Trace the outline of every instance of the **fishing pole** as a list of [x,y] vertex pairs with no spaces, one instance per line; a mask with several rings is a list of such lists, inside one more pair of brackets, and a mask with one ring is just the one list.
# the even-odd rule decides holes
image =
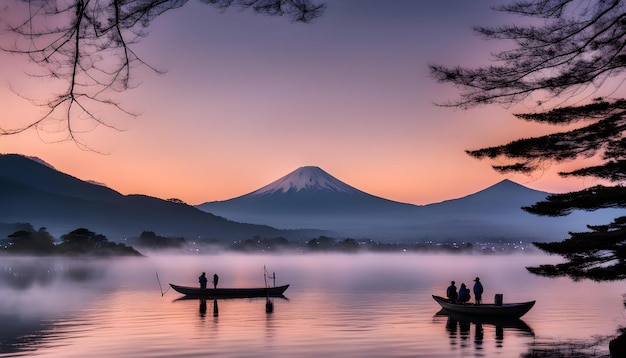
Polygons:
[[165,293],[169,290],[169,288],[164,292],[162,289],[162,288],[158,274],[158,272],[156,272],[156,278],[159,285],[159,286],[162,296],[163,297]]
[[269,287],[267,283],[268,276],[271,279],[273,279],[273,284],[275,288],[276,284],[276,276],[274,271],[272,275],[267,271],[265,264],[264,267],[264,276],[266,287],[266,288]]
[[[269,276],[269,272],[267,270],[265,264],[264,267],[264,278],[266,290],[266,313],[272,313],[274,308],[272,300],[270,300],[269,296],[267,279],[267,276]],[[274,287],[275,285],[275,280],[274,282]]]

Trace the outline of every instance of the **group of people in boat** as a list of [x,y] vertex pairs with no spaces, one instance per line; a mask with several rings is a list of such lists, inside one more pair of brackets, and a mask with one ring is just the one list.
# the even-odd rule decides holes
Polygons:
[[[199,277],[200,288],[202,289],[206,289],[208,280],[205,272],[202,272],[202,273]],[[217,286],[219,278],[217,274],[214,274],[213,276],[213,280],[214,290]]]
[[[446,294],[449,301],[453,303],[467,303],[471,300],[470,290],[465,283],[462,283],[458,291],[454,281],[451,281],[450,285],[447,289]],[[484,290],[481,282],[478,276],[474,280],[473,290],[475,303],[478,304],[482,303],[482,295]]]

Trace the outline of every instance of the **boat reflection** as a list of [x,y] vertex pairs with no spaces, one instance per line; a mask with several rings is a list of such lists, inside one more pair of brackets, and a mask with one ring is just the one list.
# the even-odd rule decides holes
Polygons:
[[462,348],[468,346],[472,338],[472,325],[473,327],[473,342],[475,349],[481,350],[485,341],[485,329],[493,330],[496,348],[502,347],[504,342],[505,332],[508,332],[523,336],[534,337],[534,332],[530,326],[520,319],[516,318],[505,318],[476,316],[447,311],[443,309],[436,313],[433,319],[436,322],[446,322],[445,326],[449,336],[451,345],[460,345]]
[[[211,299],[190,296],[185,296],[174,299],[173,302],[188,301],[198,300],[199,304],[199,314],[201,318],[205,317],[207,313],[207,301]],[[219,298],[221,299],[213,298],[213,317],[218,317],[219,313],[218,300],[229,300],[227,301],[236,300],[260,301],[264,298]],[[265,312],[269,314],[273,313],[274,308],[273,299],[279,299],[288,300],[288,298],[284,296],[278,297],[272,297],[272,300],[265,298]]]
[[[204,317],[206,316],[207,308],[207,299],[202,298],[198,300],[200,301],[199,311],[200,317]],[[213,299],[213,317],[218,317],[219,313],[218,302],[217,304],[217,299]]]

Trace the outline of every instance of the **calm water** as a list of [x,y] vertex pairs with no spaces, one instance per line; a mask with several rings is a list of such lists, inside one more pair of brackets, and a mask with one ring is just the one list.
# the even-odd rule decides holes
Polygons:
[[[539,254],[478,256],[410,254],[309,255],[305,254],[266,255],[221,254],[202,256],[157,256],[141,259],[85,260],[49,259],[1,259],[0,267],[0,356],[90,357],[251,357],[268,356],[291,357],[316,357],[324,354],[335,357],[518,357],[532,351],[533,347],[564,341],[583,341],[595,336],[613,335],[626,321],[622,295],[626,292],[624,283],[573,282],[567,279],[546,279],[528,274],[524,266],[555,261],[559,258]],[[431,294],[443,295],[450,280],[471,284],[474,276],[480,276],[485,286],[485,301],[492,301],[495,293],[503,293],[505,301],[537,300],[536,306],[519,321],[503,325],[451,321],[447,315],[436,315],[440,307],[430,298]],[[277,274],[277,284],[292,284],[286,292],[287,299],[274,299],[274,313],[265,313],[265,299],[183,300],[177,292],[167,289],[169,282],[194,286],[201,271],[220,274],[220,286],[263,286],[263,265]],[[593,351],[607,354],[607,342]],[[165,295],[161,294],[157,273]]]

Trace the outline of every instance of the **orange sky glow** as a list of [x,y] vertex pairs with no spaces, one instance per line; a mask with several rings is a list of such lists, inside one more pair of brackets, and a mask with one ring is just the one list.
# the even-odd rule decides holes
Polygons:
[[[529,111],[528,103],[511,108],[485,107],[465,111],[438,107],[432,103],[453,99],[458,92],[449,86],[437,84],[428,75],[428,63],[471,66],[488,64],[489,53],[497,50],[497,43],[482,40],[472,33],[471,25],[498,25],[508,19],[490,9],[493,0],[479,3],[460,1],[453,7],[435,1],[405,2],[368,1],[359,6],[350,1],[329,3],[325,15],[312,24],[304,25],[234,10],[223,13],[194,2],[160,17],[151,28],[151,33],[135,49],[150,64],[168,71],[162,77],[140,68],[135,75],[140,85],[119,97],[124,107],[142,114],[134,120],[115,112],[104,113],[122,132],[100,127],[81,136],[94,151],[81,150],[71,142],[60,142],[54,133],[33,130],[17,135],[0,137],[0,152],[39,157],[61,171],[82,179],[100,182],[124,194],[144,194],[165,199],[175,197],[193,205],[209,201],[230,199],[257,189],[302,166],[318,166],[339,179],[365,192],[392,200],[416,204],[427,204],[469,195],[507,178],[534,189],[552,192],[578,190],[598,183],[590,179],[562,179],[555,175],[556,166],[530,176],[519,175],[503,176],[490,169],[490,162],[471,159],[463,150],[501,144],[513,139],[547,133],[551,128],[516,120],[511,113]],[[47,82],[25,76],[31,67],[24,58],[1,53],[0,128],[13,128],[42,112],[12,91],[40,98],[53,89]]]

